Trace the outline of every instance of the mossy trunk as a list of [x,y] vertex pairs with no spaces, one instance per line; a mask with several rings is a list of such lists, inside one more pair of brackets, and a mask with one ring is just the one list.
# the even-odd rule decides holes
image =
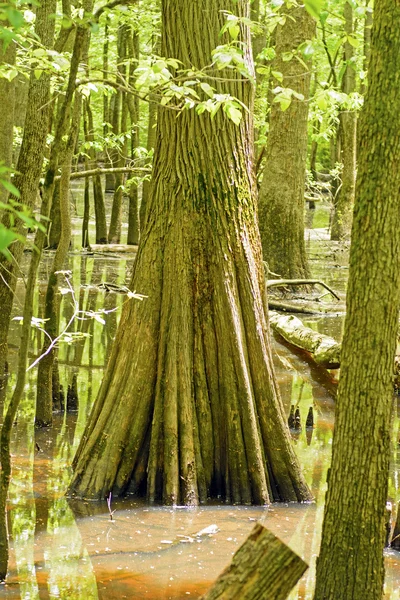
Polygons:
[[[341,176],[341,184],[334,202],[334,212],[331,229],[331,240],[342,240],[350,235],[354,202],[356,178],[356,147],[357,115],[355,110],[342,110],[339,115],[340,121],[339,131],[340,141],[340,161],[343,166]],[[347,66],[343,80],[343,90],[347,95],[355,92],[355,69],[353,64],[354,56],[354,47],[346,40],[344,47],[344,59]],[[345,31],[348,36],[354,35],[353,18],[353,9],[349,2],[346,2],[344,7]]]
[[[5,77],[0,77],[0,103],[2,107],[2,113],[0,125],[0,165],[12,168],[13,150],[13,136],[14,118],[16,94],[15,95],[16,79],[9,81]],[[0,64],[11,68],[15,65],[16,49],[16,43],[12,40],[4,50],[3,41],[0,41]],[[8,191],[0,184],[0,202],[6,203],[8,198]],[[1,180],[7,180],[11,179],[9,173],[1,173]],[[0,207],[0,216],[3,210]]]
[[[74,462],[74,472],[69,494],[101,500],[111,492],[118,495],[128,492],[146,494],[150,502],[191,505],[206,501],[211,496],[235,503],[267,503],[273,500],[298,501],[311,499],[292,447],[273,370],[267,316],[267,298],[256,212],[256,187],[253,168],[252,84],[239,76],[236,82],[232,71],[218,72],[218,91],[233,94],[250,107],[250,113],[244,112],[240,126],[235,126],[221,110],[212,121],[207,114],[200,116],[193,111],[184,111],[177,120],[174,110],[160,109],[154,168],[147,215],[130,287],[147,296],[143,301],[132,299],[126,303],[101,388]],[[164,21],[162,55],[176,57],[186,66],[208,64],[224,21],[223,10],[232,10],[248,17],[249,2],[224,0],[208,0],[206,6],[181,0],[163,0],[162,7]],[[252,70],[249,30],[243,26],[241,39],[248,43],[244,59]],[[181,31],[194,32],[189,36],[180,35]]]
[[332,462],[329,478],[320,555],[318,559],[315,600],[382,600],[384,571],[383,551],[385,540],[386,505],[389,473],[391,418],[393,387],[392,378],[400,302],[400,205],[398,201],[400,178],[398,163],[400,156],[400,112],[398,91],[400,84],[400,4],[394,0],[375,0],[368,92],[359,122],[360,134],[358,170],[347,295],[347,310],[341,356],[341,371],[336,409]]
[[[14,185],[20,190],[20,202],[33,209],[37,197],[49,122],[50,106],[50,74],[44,73],[37,79],[32,71],[29,83],[28,102],[27,113],[22,143],[16,168],[17,173],[14,178]],[[18,241],[12,244],[11,251],[13,258],[10,263],[4,256],[0,257],[0,276],[3,282],[0,286],[0,302],[2,313],[0,321],[0,379],[4,371],[4,366],[7,354],[7,339],[15,288],[19,271],[19,265],[22,255],[24,244]],[[36,15],[35,32],[44,47],[53,48],[55,23],[50,16],[56,13],[56,4],[54,0],[45,0],[37,8]],[[20,232],[24,231],[22,222],[15,223]],[[6,217],[3,221],[5,225],[10,225]]]
[[310,87],[310,62],[300,55],[301,61],[295,56],[289,61],[285,60],[285,53],[296,52],[300,44],[315,37],[315,21],[303,7],[294,7],[289,10],[285,24],[278,26],[276,33],[276,57],[273,62],[272,70],[282,73],[283,77],[282,87],[287,87],[304,96],[304,101],[293,97],[290,107],[283,111],[279,103],[273,102],[271,108],[265,163],[259,198],[259,220],[264,259],[268,262],[270,270],[285,278],[305,278],[309,276],[309,271],[304,242],[304,197],[306,169],[308,104]]

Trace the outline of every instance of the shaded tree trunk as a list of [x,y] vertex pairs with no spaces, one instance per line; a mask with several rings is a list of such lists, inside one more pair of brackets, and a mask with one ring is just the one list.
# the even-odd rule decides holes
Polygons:
[[[256,213],[256,189],[253,166],[252,84],[229,71],[217,74],[228,79],[214,83],[220,92],[233,94],[250,107],[250,113],[244,112],[240,126],[233,125],[221,111],[213,118],[185,110],[177,120],[174,110],[160,109],[154,171],[146,218],[130,287],[149,297],[140,301],[132,299],[125,305],[101,389],[74,462],[74,473],[69,494],[100,500],[111,492],[146,494],[150,502],[194,505],[213,496],[230,502],[263,504],[272,500],[306,500],[311,497],[293,450],[273,370],[267,318],[267,299]],[[163,0],[162,9],[164,21],[162,55],[176,57],[186,66],[208,64],[224,21],[222,11],[234,9],[241,15],[249,16],[249,3],[214,0],[188,4],[186,0]],[[241,38],[247,43],[245,59],[252,70],[249,30],[243,25]],[[180,31],[191,31],[194,35],[182,36]],[[208,30],[208,36],[201,35],[200,28]]]
[[[121,237],[123,189],[124,175],[119,172],[115,174],[115,188],[111,214],[108,238],[110,243],[120,243]],[[128,108],[126,95],[118,91],[114,106],[113,127],[114,134],[125,133],[127,129],[127,114]],[[127,37],[129,31],[126,25],[120,26],[118,38],[118,60],[117,71],[123,77],[125,77],[126,68],[124,62],[126,58],[127,42]],[[127,144],[126,139],[121,143],[117,155],[113,161],[113,166],[122,168],[125,164],[125,158],[127,154]]]
[[298,50],[298,46],[307,39],[312,39],[315,33],[315,21],[303,7],[289,9],[285,25],[277,27],[276,38],[276,57],[271,70],[283,73],[283,87],[287,87],[304,96],[304,100],[293,99],[288,109],[282,112],[279,103],[273,102],[271,108],[269,132],[266,151],[266,159],[259,197],[259,220],[264,259],[268,262],[270,270],[286,278],[294,278],[309,277],[309,272],[304,241],[304,196],[307,152],[307,128],[310,81],[309,63],[299,60],[295,57],[288,61],[283,60],[282,54]]
[[[20,192],[20,202],[33,209],[37,196],[49,123],[50,105],[50,75],[44,72],[37,79],[32,71],[29,84],[27,112],[23,138],[13,183]],[[15,288],[19,272],[19,266],[24,246],[22,242],[16,241],[10,249],[13,257],[11,263],[1,255],[0,260],[0,275],[2,282],[0,286],[0,302],[2,313],[0,321],[0,379],[3,375],[7,351],[7,339]],[[45,0],[37,8],[36,14],[35,31],[44,47],[52,48],[54,39],[55,20],[50,16],[56,13],[56,5],[55,0]],[[20,233],[23,231],[23,222],[16,222]],[[3,222],[6,226],[10,224],[6,214]]]
[[[95,215],[95,238],[97,244],[106,244],[108,240],[105,203],[102,185],[101,177],[100,173],[93,176],[93,192]],[[93,115],[88,100],[85,104],[85,112],[87,116],[87,140],[90,142],[94,142],[94,128]],[[98,165],[96,149],[92,148],[89,151],[89,155],[91,159],[91,169],[96,168]]]
[[393,361],[395,352],[400,302],[400,206],[397,195],[400,184],[399,160],[400,156],[400,116],[398,91],[400,83],[400,6],[397,0],[376,0],[373,29],[368,91],[359,122],[360,132],[359,161],[350,258],[350,267],[347,294],[347,311],[341,357],[341,372],[336,409],[332,462],[329,476],[320,555],[318,559],[315,599],[356,600],[382,600],[384,571],[383,552],[385,540],[385,519],[389,472]]
[[[15,94],[16,78],[9,81],[3,77],[0,77],[0,102],[2,109],[2,116],[0,124],[0,165],[12,168],[13,150],[13,130],[14,124]],[[0,64],[12,67],[15,63],[16,51],[16,46],[12,40],[5,50],[1,39],[0,42]],[[0,184],[0,202],[6,203],[8,198],[8,192],[3,185]],[[10,177],[9,173],[2,173],[0,176],[3,181],[9,181]],[[2,210],[0,206],[0,215]]]
[[[356,176],[356,145],[357,113],[353,110],[344,110],[340,112],[340,124],[339,128],[340,144],[340,160],[343,166],[341,176],[341,186],[336,198],[334,208],[334,212],[331,229],[331,240],[339,240],[349,236],[351,229],[352,216],[354,203]],[[344,59],[346,63],[346,69],[343,81],[343,90],[347,95],[355,91],[355,68],[352,62],[354,55],[354,47],[346,40],[344,50]],[[347,1],[344,8],[345,26],[345,33],[350,36],[354,35],[353,28],[353,21],[352,6]]]
[[[139,235],[139,191],[136,183],[132,182],[129,187],[129,200],[128,225],[127,244],[138,245]],[[138,96],[128,95],[127,100],[129,109],[131,124],[131,155],[133,159],[137,158],[134,153],[139,146],[139,100]],[[128,45],[130,58],[134,59],[130,65],[130,83],[133,87],[135,83],[135,77],[133,73],[139,59],[139,34],[135,30],[128,38]]]
[[[149,99],[149,107],[147,129],[147,139],[146,148],[148,152],[154,149],[156,140],[157,107],[155,100],[154,95],[150,94]],[[144,230],[146,214],[146,209],[149,199],[150,185],[150,181],[146,180],[143,184],[142,195],[139,212],[139,225],[140,233]],[[154,34],[153,41],[154,52],[158,54],[160,50],[159,45],[157,42],[157,38]]]
[[70,131],[65,154],[64,163],[61,168],[60,193],[61,234],[51,269],[46,295],[45,317],[47,322],[45,328],[48,335],[45,336],[42,351],[43,358],[40,360],[38,368],[36,412],[35,425],[40,426],[47,426],[52,424],[53,393],[52,386],[53,365],[56,352],[54,348],[49,351],[50,341],[56,338],[58,334],[59,313],[61,296],[58,290],[58,284],[60,277],[59,273],[64,267],[71,239],[71,225],[69,191],[69,179],[76,140],[79,129],[81,106],[81,95],[76,93]]

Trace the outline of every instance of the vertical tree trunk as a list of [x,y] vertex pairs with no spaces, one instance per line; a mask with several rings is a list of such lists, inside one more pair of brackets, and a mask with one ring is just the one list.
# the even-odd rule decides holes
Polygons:
[[[23,138],[16,169],[14,184],[20,192],[20,202],[33,209],[37,197],[49,122],[49,116],[51,108],[49,103],[50,95],[50,75],[43,72],[38,79],[32,71],[29,84],[28,105]],[[0,286],[0,303],[2,314],[0,321],[0,378],[2,378],[7,354],[7,339],[14,294],[18,275],[19,265],[23,250],[23,242],[14,242],[10,250],[14,259],[10,262],[4,257],[0,257],[0,276],[3,282]],[[52,48],[54,39],[55,20],[50,16],[56,13],[56,5],[55,0],[44,0],[37,8],[36,15],[35,32],[45,48]],[[3,223],[8,226],[9,222],[6,214]],[[16,223],[22,233],[24,224]]]
[[[155,146],[156,136],[157,110],[156,102],[154,95],[150,94],[149,99],[148,119],[147,130],[147,139],[146,148],[149,153]],[[144,230],[146,214],[146,208],[149,200],[150,182],[146,180],[143,184],[142,195],[139,212],[139,225],[140,233]],[[158,46],[156,35],[153,38],[153,44],[154,50],[157,54],[160,49]]]
[[345,326],[341,357],[341,372],[336,409],[332,462],[329,476],[320,555],[318,559],[315,600],[382,600],[384,574],[383,551],[385,539],[385,507],[387,498],[390,451],[390,428],[393,387],[392,376],[400,302],[400,205],[398,201],[400,174],[398,167],[400,156],[400,110],[398,93],[400,82],[400,6],[398,0],[376,0],[373,29],[368,91],[360,118],[360,138],[358,172],[350,257],[350,265]]
[[[154,170],[146,218],[130,287],[147,296],[142,302],[132,299],[125,306],[101,388],[75,460],[75,470],[69,494],[99,499],[109,494],[146,493],[150,502],[194,505],[213,496],[230,502],[263,504],[272,500],[306,500],[311,497],[293,450],[272,366],[264,272],[256,213],[256,187],[253,161],[252,84],[230,70],[218,71],[215,85],[220,92],[233,94],[251,108],[237,127],[221,111],[213,118],[185,110],[177,120],[175,112],[160,108]],[[249,2],[225,0],[190,3],[185,0],[163,0],[163,32],[162,55],[179,59],[185,67],[209,65],[211,51],[218,43],[225,10],[234,10],[240,15],[249,17]],[[242,28],[246,64],[253,70],[249,31],[244,24]],[[193,32],[182,37],[182,31]]]
[[52,425],[53,392],[52,387],[53,366],[56,349],[50,349],[50,342],[58,336],[59,313],[61,296],[58,290],[58,284],[60,277],[59,273],[64,267],[71,239],[71,224],[69,190],[71,167],[79,127],[81,112],[81,97],[80,93],[75,93],[75,99],[70,131],[65,153],[64,162],[61,167],[60,194],[61,234],[50,273],[46,295],[46,304],[45,313],[46,323],[45,327],[47,334],[44,339],[42,350],[43,357],[40,361],[38,366],[36,412],[35,424],[40,427]]
[[[16,78],[9,81],[3,77],[0,77],[0,104],[2,108],[2,117],[0,123],[0,165],[10,168],[12,167],[13,151],[13,137]],[[0,64],[12,67],[15,63],[16,51],[16,46],[12,40],[5,50],[2,41],[0,41]],[[6,203],[8,198],[8,192],[3,185],[0,184],[0,202]],[[1,180],[9,181],[10,177],[9,173],[1,173]],[[0,216],[2,211],[0,207]]]
[[[108,240],[105,203],[101,179],[101,176],[98,174],[93,176],[93,192],[95,215],[95,234],[96,244],[106,244]],[[88,100],[85,104],[85,110],[87,117],[87,125],[88,127],[87,138],[89,142],[94,142],[94,128],[93,115]],[[89,155],[91,159],[91,163],[90,168],[94,168],[98,167],[97,153],[95,149],[91,148],[89,151]]]
[[[120,243],[121,236],[122,216],[122,208],[124,175],[121,173],[115,173],[115,188],[111,214],[108,239],[112,243]],[[127,129],[127,111],[128,107],[126,97],[118,90],[114,108],[113,123],[113,130],[114,134],[125,133]],[[118,59],[117,72],[123,77],[125,77],[126,68],[124,62],[126,58],[128,28],[125,26],[120,26],[118,38]],[[125,164],[125,159],[127,152],[127,144],[126,140],[121,144],[117,154],[112,164],[117,167],[123,167]]]
[[288,109],[283,112],[278,103],[273,102],[271,108],[269,132],[266,151],[266,159],[260,191],[259,202],[259,222],[264,258],[272,271],[286,278],[308,278],[309,272],[304,241],[304,194],[306,169],[308,104],[310,85],[309,62],[300,61],[295,57],[286,62],[281,55],[296,50],[301,43],[308,39],[312,39],[315,33],[315,21],[302,6],[289,9],[285,24],[278,27],[276,34],[276,57],[271,70],[283,73],[283,87],[288,87],[303,95],[305,100],[293,99]]
[[[331,240],[340,240],[350,235],[355,192],[356,172],[356,143],[357,115],[354,110],[342,110],[340,113],[340,124],[339,128],[340,142],[340,156],[343,167],[341,177],[341,186],[335,201],[335,207],[331,230]],[[344,52],[344,59],[346,63],[346,69],[343,82],[343,90],[347,95],[355,91],[355,70],[354,66],[351,62],[354,56],[354,47],[346,40]],[[348,35],[354,35],[353,28],[353,18],[352,7],[350,3],[346,2],[344,7],[345,27],[345,33]]]
[[[139,201],[138,188],[137,184],[133,182],[129,188],[129,201],[128,224],[127,244],[137,244],[139,239]],[[131,126],[131,154],[133,159],[135,159],[135,152],[139,145],[139,99],[137,96],[133,97],[130,94],[127,99],[130,114]],[[134,85],[135,79],[133,72],[139,59],[139,34],[135,30],[129,37],[129,48],[130,58],[134,59],[130,66],[130,84]]]

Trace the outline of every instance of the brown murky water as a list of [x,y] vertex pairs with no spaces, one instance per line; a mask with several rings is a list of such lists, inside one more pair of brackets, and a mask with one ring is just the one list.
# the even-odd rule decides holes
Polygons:
[[[9,506],[9,526],[12,544],[9,576],[6,583],[0,586],[0,598],[95,600],[131,599],[174,600],[200,597],[211,584],[258,521],[275,533],[310,564],[310,568],[291,594],[290,600],[308,600],[312,597],[323,510],[326,474],[330,457],[333,423],[335,386],[331,377],[312,366],[301,353],[295,353],[278,341],[274,341],[276,370],[287,413],[293,403],[300,408],[303,428],[294,439],[295,447],[316,500],[313,504],[288,504],[266,507],[210,506],[193,509],[150,507],[129,498],[111,501],[115,516],[111,521],[106,503],[68,502],[64,496],[71,462],[101,380],[103,368],[115,330],[117,313],[105,315],[106,325],[91,319],[88,330],[91,336],[74,345],[60,343],[59,356],[61,380],[65,389],[75,373],[78,379],[79,407],[76,413],[56,415],[53,429],[36,431],[33,426],[35,371],[31,371],[13,438],[13,474]],[[77,253],[70,256],[71,280],[82,307],[94,310],[120,308],[125,297],[82,286],[98,285],[102,281],[123,284],[132,264],[132,257],[86,256]],[[344,291],[347,272],[345,253],[339,248],[328,245],[323,227],[327,225],[327,209],[322,208],[308,217],[315,220],[308,244],[313,273],[339,291]],[[400,555],[386,550],[386,599],[400,600]],[[395,410],[392,471],[390,481],[390,496],[393,501],[399,500],[399,466],[396,439],[400,421]],[[303,318],[311,326],[340,339],[342,317]],[[41,314],[50,258],[42,264],[35,314]],[[18,333],[16,324],[11,333],[11,372],[9,390],[13,387]],[[304,426],[310,405],[314,407],[315,429],[307,432]],[[67,322],[71,313],[70,298],[63,298],[63,322]],[[37,354],[43,334],[38,330],[33,333],[33,355]],[[19,291],[19,302],[23,297],[22,285]],[[18,303],[15,314],[22,314]],[[80,355],[80,366],[75,362]]]

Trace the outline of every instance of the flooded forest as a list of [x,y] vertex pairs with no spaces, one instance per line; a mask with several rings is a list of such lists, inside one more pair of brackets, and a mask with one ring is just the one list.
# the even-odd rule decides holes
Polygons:
[[0,4],[0,449],[0,598],[93,600],[132,599],[173,600],[400,600],[400,348],[398,344],[400,297],[400,101],[400,5],[398,0],[41,0],[9,0]]

